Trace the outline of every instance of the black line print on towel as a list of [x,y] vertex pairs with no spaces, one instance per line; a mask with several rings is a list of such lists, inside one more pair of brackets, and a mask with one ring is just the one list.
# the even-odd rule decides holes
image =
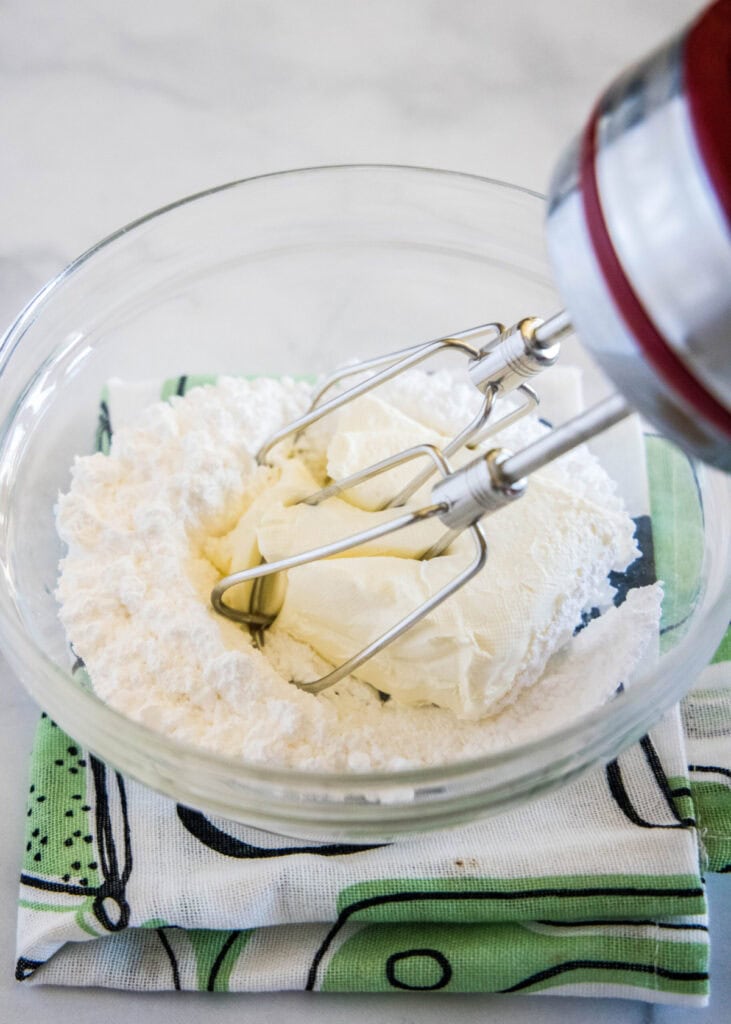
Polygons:
[[632,589],[651,585],[657,582],[654,549],[654,544],[651,520],[649,515],[641,515],[632,518],[635,525],[635,538],[640,554],[623,572],[609,572],[609,583],[617,590],[613,599],[614,606],[620,606],[626,599],[628,592]]
[[99,408],[99,413],[95,437],[95,441],[96,451],[108,454],[112,443],[113,432],[108,403],[105,399],[101,400]]
[[179,966],[177,957],[170,943],[163,927],[159,927],[155,930],[166,954],[170,963],[172,976],[173,988],[178,991],[181,989]]
[[196,839],[210,849],[224,856],[240,859],[262,859],[304,854],[324,856],[334,856],[354,854],[378,848],[387,844],[319,844],[292,846],[284,846],[271,848],[258,846],[240,839],[217,826],[203,813],[177,804],[178,818],[185,829]]
[[[131,838],[124,780],[118,772],[113,772],[94,756],[89,756],[96,793],[96,820],[97,844],[104,881],[97,890],[93,907],[95,915],[106,930],[113,932],[124,930],[129,922],[130,908],[126,898],[126,886],[132,870]],[[115,836],[110,804],[110,790],[106,784],[109,776],[115,784],[117,801],[122,824],[120,836]],[[120,838],[122,845],[122,858],[121,864],[116,844]]]
[[647,770],[642,772],[640,783],[640,793],[642,785],[647,783],[649,777],[654,788],[659,791],[673,821],[654,822],[647,819],[631,796],[621,765],[621,760],[632,755],[635,747],[606,765],[605,775],[610,794],[619,808],[630,822],[641,828],[658,828],[673,829],[694,827],[696,823],[693,818],[681,818],[678,814],[669,781],[656,749],[648,734],[639,741]]
[[208,978],[206,989],[212,992],[216,990],[216,981],[221,968],[230,949],[242,933],[241,930],[232,930],[222,945],[214,962],[211,967]]
[[[200,948],[197,949],[190,932],[177,926],[162,926],[154,929],[170,964],[172,986],[175,991],[182,990],[181,973],[181,965],[188,968],[192,966],[198,979],[196,990],[213,992],[219,990],[228,990],[227,979],[221,988],[217,988],[217,981],[233,948],[233,964],[238,958],[242,948],[236,949],[237,940],[249,933],[238,929],[228,931],[201,930],[207,939],[206,945],[209,947],[204,954]],[[187,937],[182,949],[177,952],[175,934]],[[193,943],[193,952],[191,957],[190,944]],[[217,942],[219,948],[210,948]]]
[[70,653],[73,659],[71,670],[72,677],[74,676],[80,671],[85,669],[85,663],[81,657],[78,654],[72,644],[69,644]]
[[523,990],[541,982],[571,971],[584,969],[613,971],[620,970],[635,972],[680,981],[707,981],[710,975],[705,971],[687,971],[668,969],[655,964],[646,964],[620,960],[602,961],[587,959],[567,961],[537,973],[507,988],[500,990],[501,993],[510,993]]
[[[651,585],[657,582],[651,516],[641,515],[633,518],[635,526],[635,537],[639,551],[638,557],[622,572],[610,571],[608,578],[609,582],[615,589],[613,603],[616,608],[624,603],[630,590]],[[593,620],[602,614],[598,606],[582,611],[580,623],[574,629],[574,637]]]
[[722,766],[714,765],[698,765],[692,764],[688,766],[690,772],[699,773],[703,773],[718,774],[731,779],[731,769]]
[[34,972],[46,962],[23,957],[19,957],[16,964],[15,971],[15,980],[20,981],[27,980]]
[[[89,862],[89,867],[99,871],[102,879],[99,885],[88,885],[83,877],[75,884],[68,873],[57,881],[23,871],[20,879],[22,884],[42,891],[93,897],[92,908],[95,917],[106,931],[115,932],[123,930],[129,922],[130,910],[126,897],[126,888],[132,869],[131,839],[124,780],[120,774],[112,771],[91,754],[77,759],[80,767],[90,769],[95,793],[94,806],[94,833],[76,827],[63,842],[72,851],[76,846],[77,852],[68,856],[82,857],[79,850],[90,856],[98,858]],[[79,806],[65,810],[59,802],[58,810],[63,822],[69,812],[76,815],[91,812],[91,806],[82,803],[83,792],[72,794],[72,801],[78,798]],[[56,830],[60,842],[65,828],[59,820]],[[70,869],[82,871],[81,859],[72,863]],[[80,752],[76,746],[70,746],[74,759]],[[116,835],[114,828],[115,818],[121,825]],[[59,770],[75,770],[64,765],[59,765]],[[116,804],[116,814],[112,814],[112,803]],[[56,728],[55,724],[49,721],[49,727]],[[42,794],[35,799],[46,799]],[[41,836],[39,842],[48,837]]]
[[[370,908],[391,904],[404,904],[434,901],[518,901],[528,899],[548,898],[552,901],[557,898],[572,901],[612,896],[655,897],[659,895],[695,899],[703,895],[704,890],[700,887],[671,887],[661,888],[634,886],[594,886],[583,888],[565,887],[551,887],[547,889],[451,891],[422,891],[416,890],[398,891],[355,900],[343,908],[313,957],[305,987],[306,991],[314,991],[317,986],[320,968],[337,935],[353,915]],[[443,971],[442,977],[436,987],[446,987],[451,976],[451,966],[448,959],[440,950],[407,950],[412,955],[419,953],[438,954],[445,962],[439,961]],[[682,977],[688,980],[705,980],[706,974],[702,977],[683,973]],[[612,966],[634,969],[632,964],[617,963]],[[535,977],[530,981],[521,982],[519,987],[539,980]],[[392,959],[390,967],[392,974],[394,965]],[[567,965],[566,970],[573,969]]]
[[[392,987],[412,991],[433,991],[447,987],[453,975],[452,967],[447,957],[441,951],[431,948],[413,948],[391,954],[387,959],[385,965],[385,972],[387,980]],[[400,980],[396,974],[396,965],[413,958],[426,959],[437,965],[441,972],[440,978],[428,985],[413,985]]]

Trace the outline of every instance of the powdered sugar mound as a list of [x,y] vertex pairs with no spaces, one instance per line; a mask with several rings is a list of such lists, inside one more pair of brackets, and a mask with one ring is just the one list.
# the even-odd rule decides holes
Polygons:
[[449,437],[456,435],[478,412],[483,402],[480,392],[470,383],[455,378],[454,373],[444,368],[428,374],[429,401],[424,402],[425,374],[417,369],[398,376],[379,389],[379,394],[384,400],[393,404],[406,415],[432,430]]
[[[576,450],[545,473],[552,487],[596,504],[617,520],[611,566],[586,567],[587,578],[555,619],[551,629],[523,665],[528,683],[507,693],[496,714],[473,721],[459,720],[450,708],[383,701],[376,688],[352,678],[316,697],[290,684],[290,677],[316,678],[331,667],[311,646],[276,628],[269,631],[263,651],[255,648],[247,631],[212,612],[208,596],[221,571],[213,562],[226,536],[278,475],[277,469],[256,468],[253,454],[273,431],[308,407],[309,387],[289,380],[223,378],[214,386],[195,388],[184,397],[154,405],[115,433],[110,453],[75,460],[70,491],[58,499],[58,531],[68,547],[58,585],[61,619],[77,652],[84,659],[96,693],[123,713],[177,739],[250,761],[302,768],[337,770],[393,769],[459,760],[517,743],[558,726],[609,697],[619,682],[627,681],[657,629],[660,595],[658,586],[632,593],[621,608],[609,610],[545,663],[550,652],[567,641],[587,593],[605,608],[612,594],[604,578],[609,567],[623,568],[634,556],[631,524],[606,474],[588,451]],[[443,436],[456,433],[480,401],[475,391],[441,372],[408,374],[382,391],[402,412]],[[498,440],[519,447],[544,430],[535,420],[524,420]],[[318,436],[326,438],[333,425],[322,424]]]

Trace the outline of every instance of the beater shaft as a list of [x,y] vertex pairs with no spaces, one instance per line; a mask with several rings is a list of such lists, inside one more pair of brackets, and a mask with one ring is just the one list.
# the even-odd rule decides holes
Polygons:
[[609,428],[634,412],[621,395],[613,394],[540,438],[522,450],[510,456],[498,464],[495,471],[502,487],[514,486],[520,480],[543,467],[571,449]]
[[558,341],[563,337],[573,332],[574,328],[568,311],[563,310],[558,313],[538,324],[534,330],[534,337],[537,344],[542,347],[547,347]]

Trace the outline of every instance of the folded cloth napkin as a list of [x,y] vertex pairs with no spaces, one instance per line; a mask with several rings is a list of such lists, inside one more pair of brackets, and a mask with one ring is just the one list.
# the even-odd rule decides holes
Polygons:
[[[671,712],[645,738],[602,769],[520,809],[460,829],[379,846],[309,843],[272,835],[182,806],[116,774],[42,715],[33,752],[19,912],[17,979],[33,983],[104,986],[145,990],[273,991],[278,990],[515,992],[627,997],[683,1005],[705,1005],[708,997],[708,927],[702,870],[731,870],[731,643],[728,638],[682,707]],[[683,486],[683,469],[670,448],[656,439],[649,442],[650,491],[656,508],[658,497],[697,502],[695,488]],[[104,397],[96,444],[107,451],[113,426],[153,397],[143,387],[118,389]],[[659,575],[689,551],[659,534],[664,518],[658,514],[654,534]],[[663,632],[667,637],[679,621],[680,600],[665,598]],[[648,583],[655,573],[647,546],[633,582]],[[163,386],[164,399],[208,378],[181,378]]]

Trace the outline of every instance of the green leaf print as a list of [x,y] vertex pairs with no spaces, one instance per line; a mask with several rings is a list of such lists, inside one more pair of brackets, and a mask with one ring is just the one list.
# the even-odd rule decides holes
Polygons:
[[381,992],[398,990],[478,992],[534,992],[579,981],[622,984],[684,994],[705,993],[707,986],[707,944],[703,942],[680,942],[660,937],[659,926],[649,923],[641,927],[641,936],[627,934],[620,924],[608,929],[590,925],[573,929],[557,927],[540,930],[518,924],[483,925],[426,924],[374,925],[363,928],[341,945],[327,965],[321,989],[327,991]]
[[690,617],[700,594],[703,581],[704,528],[703,513],[698,486],[693,465],[683,453],[668,441],[649,434],[646,438],[648,476],[657,578],[663,582],[664,591],[661,622],[661,650],[672,648]]
[[44,714],[38,728],[32,760],[31,778],[26,815],[25,848],[23,876],[57,881],[61,891],[83,895],[96,889],[101,880],[94,841],[86,757],[76,743]]
[[185,933],[192,944],[196,961],[198,991],[228,991],[229,978],[239,956],[253,933],[253,930],[234,930],[230,932],[206,929],[190,929]]

